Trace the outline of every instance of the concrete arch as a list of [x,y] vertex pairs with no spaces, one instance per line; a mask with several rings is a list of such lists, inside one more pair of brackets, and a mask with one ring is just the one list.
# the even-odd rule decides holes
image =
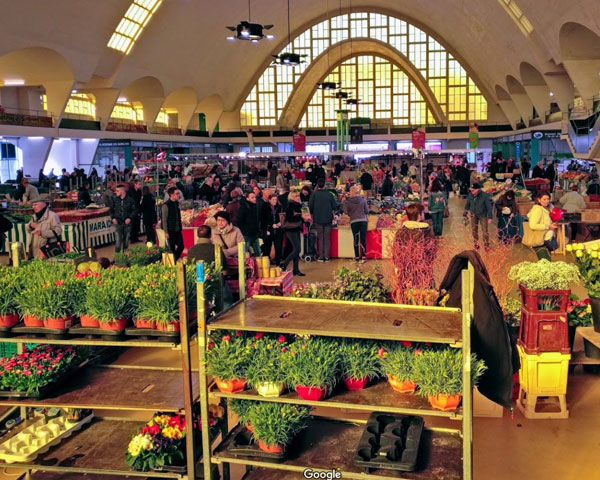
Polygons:
[[386,59],[400,67],[407,75],[412,83],[418,88],[437,122],[446,123],[447,119],[426,80],[408,58],[386,43],[370,39],[358,39],[339,43],[324,52],[314,60],[301,76],[287,102],[279,122],[279,126],[290,128],[298,124],[310,101],[316,89],[316,83],[321,81],[337,66],[344,61],[352,57],[362,55],[375,55]]
[[165,99],[163,105],[164,108],[172,108],[177,110],[179,127],[183,130],[187,129],[187,127],[198,103],[198,96],[196,91],[191,87],[181,87],[171,92]]
[[522,83],[524,88],[532,102],[539,116],[543,119],[545,113],[548,109],[550,104],[550,90],[541,72],[532,65],[526,62],[522,62],[520,66],[520,74]]
[[563,63],[565,68],[588,108],[592,107],[592,97],[597,96],[600,92],[600,77],[597,72],[600,72],[600,36],[588,28],[578,23],[568,22],[561,27],[559,34],[559,45]]
[[[217,94],[212,94],[202,99],[198,104],[195,113],[201,113],[205,114],[206,128],[210,133],[214,130],[223,113],[224,107],[224,102],[222,97]],[[228,112],[229,120],[230,121],[237,119],[237,125],[234,121],[234,127],[230,127],[229,125],[221,125],[222,128],[227,129],[239,129],[239,112]],[[197,115],[190,123],[190,129],[199,129],[198,120]]]
[[522,119],[527,122],[529,118],[533,116],[533,104],[531,100],[528,96],[524,88],[516,78],[509,74],[506,79],[508,91]]
[[495,87],[496,94],[500,107],[509,121],[512,127],[515,128],[517,123],[520,119],[521,115],[513,102],[510,95],[504,88],[497,84]]
[[[48,112],[56,116],[60,119],[68,101],[75,79],[72,69],[64,57],[54,50],[42,47],[29,47],[8,53],[0,58],[0,79],[4,82],[15,80],[23,81],[25,86],[36,86],[43,85],[46,91],[48,107]],[[34,110],[41,110],[41,103],[35,105],[15,106],[15,108]]]
[[145,76],[134,81],[122,89],[120,93],[120,97],[124,97],[130,102],[139,102],[143,105],[144,120],[147,125],[148,129],[152,128],[155,120],[163,104],[165,97],[164,88],[162,84],[156,77],[150,76]]

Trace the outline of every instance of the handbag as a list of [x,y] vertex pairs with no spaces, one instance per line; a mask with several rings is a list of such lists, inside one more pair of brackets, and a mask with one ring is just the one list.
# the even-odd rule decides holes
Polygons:
[[450,216],[450,212],[448,206],[445,206],[443,216],[443,218],[449,218]]
[[522,244],[529,247],[539,247],[544,245],[544,238],[547,232],[546,230],[532,230],[530,227],[529,222],[523,222],[524,235],[522,240]]
[[62,241],[61,237],[56,234],[54,231],[55,239],[49,239],[47,243],[39,248],[45,258],[50,258],[66,253],[66,244]]
[[281,212],[280,216],[281,224],[283,229],[286,230],[291,230],[300,229],[302,226],[302,220],[295,221],[291,222],[286,219],[286,214]]

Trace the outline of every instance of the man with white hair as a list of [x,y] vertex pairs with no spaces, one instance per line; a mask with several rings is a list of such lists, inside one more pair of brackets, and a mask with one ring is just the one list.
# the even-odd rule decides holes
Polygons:
[[60,220],[57,214],[49,209],[47,203],[43,200],[39,198],[32,202],[32,205],[34,213],[30,222],[28,223],[27,228],[31,235],[29,247],[30,257],[39,258],[43,258],[40,249],[52,239],[58,239],[62,233],[62,228]]

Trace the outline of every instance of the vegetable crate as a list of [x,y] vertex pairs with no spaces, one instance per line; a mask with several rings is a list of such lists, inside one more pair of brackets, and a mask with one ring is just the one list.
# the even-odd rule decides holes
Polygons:
[[567,310],[568,298],[571,293],[571,290],[532,290],[526,289],[523,285],[519,285],[521,292],[522,305],[530,312],[535,313],[551,311],[558,312],[562,312],[566,313]]
[[556,352],[560,354],[570,354],[570,349],[568,335],[568,324],[566,312],[549,312],[531,313],[523,306],[521,314],[521,321],[519,332],[518,344],[527,354],[536,355],[545,352]]

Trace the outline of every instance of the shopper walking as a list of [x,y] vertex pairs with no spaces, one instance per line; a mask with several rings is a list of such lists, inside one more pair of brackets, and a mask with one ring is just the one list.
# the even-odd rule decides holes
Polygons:
[[50,210],[46,202],[38,198],[32,202],[32,207],[34,212],[30,222],[27,224],[27,229],[31,236],[29,247],[29,253],[30,257],[39,258],[43,258],[40,249],[53,239],[59,239],[62,233],[62,226],[58,215]]
[[137,210],[136,214],[132,222],[131,238],[133,243],[140,241],[139,239],[140,231],[140,225],[141,215],[140,215],[142,196],[143,196],[142,189],[142,182],[138,180],[133,184],[133,188],[128,191],[128,195],[132,197],[135,203]]
[[495,204],[498,221],[498,237],[501,242],[506,243],[513,242],[519,231],[517,222],[518,206],[515,196],[515,192],[513,190],[509,190],[497,200]]
[[144,186],[142,189],[142,198],[140,208],[140,212],[144,226],[146,237],[146,242],[156,243],[155,232],[154,228],[157,222],[156,206],[154,198],[148,186]]
[[363,168],[361,171],[360,183],[362,187],[363,193],[365,198],[368,198],[372,196],[372,191],[371,191],[374,181],[373,177]]
[[184,243],[183,239],[180,206],[179,202],[181,193],[176,187],[172,186],[166,191],[170,198],[161,206],[162,218],[162,225],[170,250],[174,255],[175,262],[177,262],[184,250]]
[[521,160],[520,164],[521,168],[521,175],[523,179],[524,180],[529,178],[530,168],[531,168],[531,164],[528,158],[529,157],[525,157]]
[[319,256],[318,261],[323,262],[330,262],[330,241],[333,218],[336,207],[336,201],[333,195],[329,191],[325,190],[325,178],[319,178],[317,184],[317,189],[311,196],[309,202],[310,211],[313,216],[313,220],[316,230]]
[[350,218],[350,224],[354,241],[354,260],[360,263],[364,263],[366,259],[366,247],[367,217],[369,210],[367,202],[364,197],[360,197],[361,187],[357,185],[350,188],[350,196],[346,201],[344,205],[344,211]]
[[281,258],[284,232],[282,228],[280,215],[282,212],[281,205],[279,204],[277,195],[273,194],[268,196],[268,201],[263,206],[261,212],[261,233],[263,241],[262,252],[264,256],[270,257],[273,246],[275,251],[274,264],[279,265]]
[[428,209],[432,218],[434,237],[441,237],[443,230],[443,221],[445,209],[447,208],[448,203],[443,186],[439,179],[435,179],[432,183],[428,201]]
[[551,261],[551,252],[557,248],[555,235],[558,225],[551,220],[549,212],[550,196],[549,192],[541,192],[535,199],[535,204],[527,215],[529,222],[529,228],[535,232],[545,232],[542,238],[540,238],[539,245],[531,245],[537,256],[538,260],[545,259]]
[[115,226],[115,233],[116,245],[115,252],[122,252],[128,248],[131,229],[131,223],[137,212],[137,208],[133,199],[127,196],[124,185],[120,184],[116,187],[115,196],[112,200],[110,211],[112,222]]
[[261,252],[259,242],[260,228],[259,217],[259,213],[257,205],[256,194],[252,191],[246,194],[246,198],[240,206],[237,217],[237,225],[243,234],[246,244],[247,249],[251,250],[254,257],[260,256]]
[[532,178],[545,178],[545,164],[540,165],[539,161],[533,168],[532,174]]
[[29,183],[29,181],[27,178],[23,177],[21,181],[21,184],[24,189],[24,192],[21,200],[25,203],[31,203],[36,200],[40,199],[40,195],[37,188]]
[[555,182],[557,175],[555,165],[553,161],[550,161],[544,173],[544,177],[550,181],[549,188],[550,188],[550,192],[554,192]]
[[479,242],[479,225],[483,232],[484,246],[485,250],[489,248],[489,235],[488,224],[492,222],[492,206],[490,197],[482,190],[480,183],[474,183],[471,187],[465,206],[463,217],[470,216],[471,220],[472,233],[474,241],[474,247],[477,251],[480,247]]
[[285,222],[283,226],[288,241],[292,247],[292,251],[283,261],[281,266],[283,270],[286,270],[290,262],[293,262],[293,274],[297,276],[306,276],[299,269],[300,241],[300,235],[303,226],[302,219],[302,206],[300,202],[299,192],[291,192],[288,197],[288,204],[285,216]]
[[240,209],[242,196],[242,192],[240,188],[237,187],[233,190],[232,190],[229,196],[230,200],[226,205],[225,209],[229,214],[231,219],[231,223],[238,227],[237,216],[238,218],[238,213]]

